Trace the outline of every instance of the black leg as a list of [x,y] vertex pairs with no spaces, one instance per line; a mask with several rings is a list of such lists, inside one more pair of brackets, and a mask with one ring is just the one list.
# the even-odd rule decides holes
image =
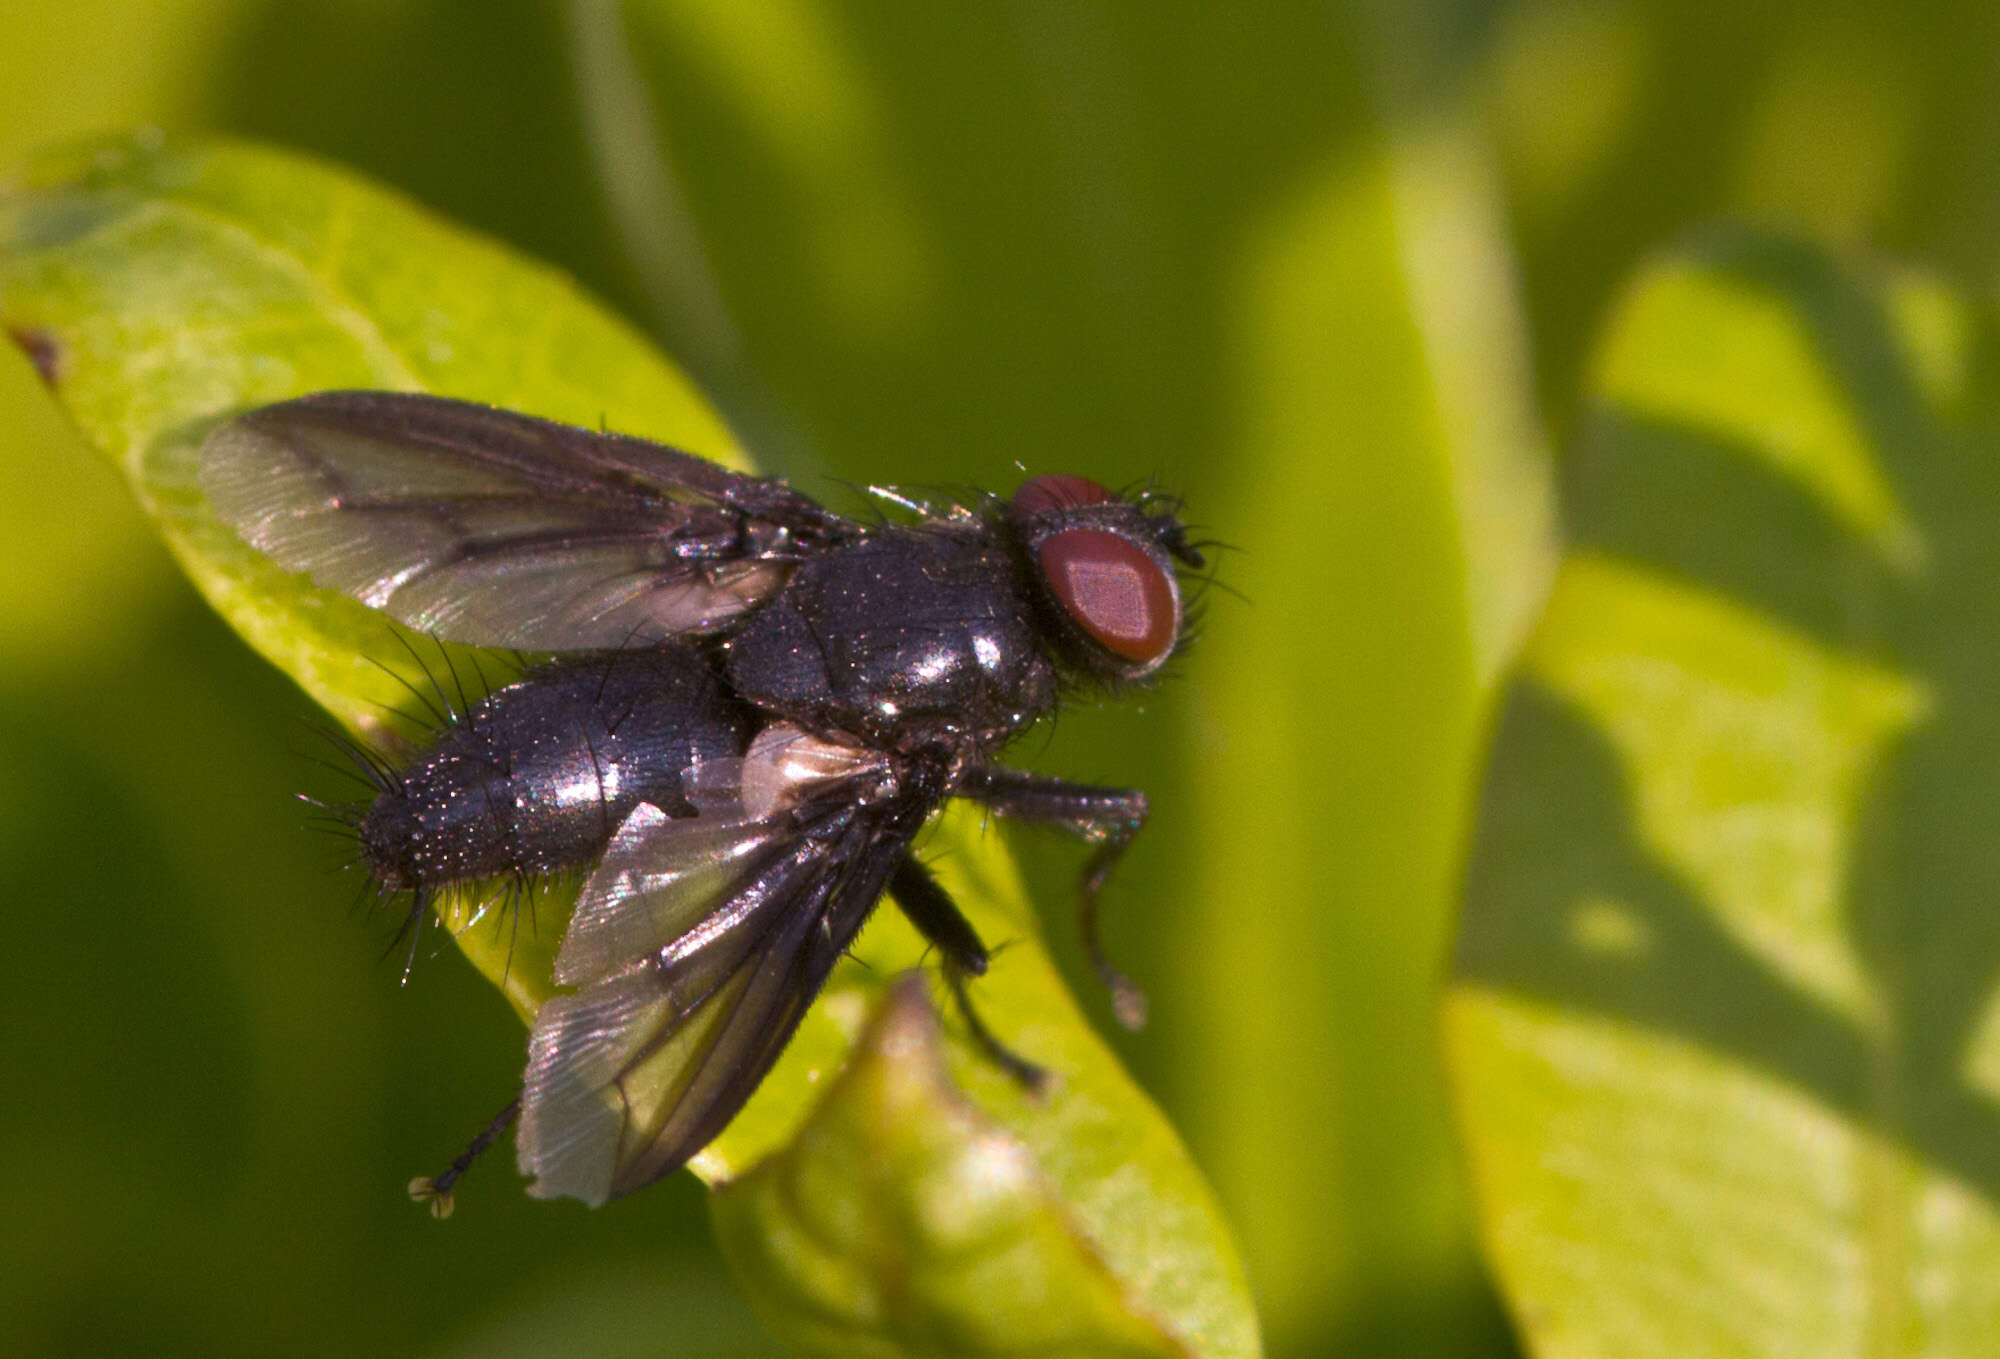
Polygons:
[[1143,826],[1149,810],[1145,794],[1138,791],[1077,784],[998,766],[983,766],[965,772],[953,792],[979,802],[1001,815],[1064,828],[1097,845],[1081,872],[1079,887],[1079,926],[1088,957],[1112,994],[1115,1014],[1128,1029],[1139,1029],[1146,1023],[1147,1003],[1142,989],[1107,959],[1097,929],[1099,896],[1116,861]]
[[495,1143],[518,1116],[521,1102],[517,1099],[509,1103],[473,1140],[468,1147],[445,1171],[434,1177],[421,1177],[411,1182],[409,1192],[413,1200],[429,1204],[432,1216],[442,1219],[450,1216],[454,1207],[454,1186],[476,1159]]
[[888,889],[912,923],[944,956],[944,975],[974,1039],[995,1062],[1034,1093],[1046,1088],[1049,1072],[1004,1045],[986,1025],[973,1006],[965,984],[966,977],[984,975],[990,956],[976,932],[935,878],[913,858],[905,854],[893,872]]
[[970,977],[984,975],[989,963],[989,953],[971,925],[929,871],[906,853],[892,872],[889,889],[903,911],[926,939],[945,955],[947,965]]

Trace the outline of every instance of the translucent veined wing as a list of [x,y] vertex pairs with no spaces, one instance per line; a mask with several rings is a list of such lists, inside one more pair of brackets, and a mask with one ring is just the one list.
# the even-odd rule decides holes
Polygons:
[[[538,1197],[572,1196],[595,1205],[638,1188],[677,1168],[721,1131],[761,1081],[879,897],[928,807],[914,806],[879,778],[886,764],[871,752],[853,751],[849,769],[833,773],[840,749],[779,727],[746,756],[741,795],[679,819],[643,804],[627,818],[583,891],[557,963],[557,977],[582,986],[544,1004],[533,1023],[517,1141],[520,1165]],[[780,799],[766,801],[757,780],[803,762],[823,761],[809,777],[784,783]]]
[[730,891],[776,840],[795,835],[793,809],[806,799],[839,791],[866,800],[888,771],[888,758],[880,752],[813,737],[791,723],[773,723],[758,734],[741,758],[706,761],[683,775],[685,796],[699,811],[694,818],[673,818],[651,804],[640,804],[621,822],[580,893],[554,965],[554,980],[561,985],[583,985],[672,946],[684,954],[703,942],[739,928],[755,901],[751,893]]
[[478,645],[540,651],[612,648],[716,627],[774,594],[800,555],[860,533],[854,524],[777,481],[744,476],[697,457],[643,439],[573,427],[500,409],[421,394],[356,391],[322,393],[253,410],[218,428],[203,446],[201,480],[219,515],[264,554],[431,636]]
[[721,813],[704,814],[690,821],[671,818],[651,804],[640,804],[622,822],[579,896],[554,966],[553,981],[562,986],[586,985],[702,930],[725,930],[735,921],[718,904],[745,872],[746,864],[770,847],[781,831],[775,826]]

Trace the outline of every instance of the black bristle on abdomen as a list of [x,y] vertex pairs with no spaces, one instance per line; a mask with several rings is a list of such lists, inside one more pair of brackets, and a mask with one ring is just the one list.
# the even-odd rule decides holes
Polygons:
[[509,875],[529,879],[589,865],[601,854],[617,826],[642,801],[673,815],[693,813],[682,786],[683,772],[708,761],[742,754],[757,723],[751,710],[722,686],[706,654],[690,645],[673,644],[551,662],[477,703],[399,770],[362,814],[357,827],[362,865],[387,891],[431,891],[455,884]]

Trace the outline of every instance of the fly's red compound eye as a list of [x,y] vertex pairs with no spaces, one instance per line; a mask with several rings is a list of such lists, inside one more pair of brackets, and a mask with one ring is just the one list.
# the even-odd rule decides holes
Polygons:
[[1018,488],[1013,499],[1013,510],[1017,516],[1024,518],[1055,510],[1071,509],[1108,502],[1114,499],[1113,494],[1101,485],[1081,476],[1066,474],[1051,474],[1032,477]]
[[[1179,627],[1178,584],[1146,551],[1114,533],[1092,528],[1075,528],[1055,532],[1038,545],[1038,562],[1050,589],[1069,615],[1099,644],[1116,655],[1148,667],[1162,661],[1173,646]],[[1039,478],[1035,480],[1077,480],[1081,478]]]

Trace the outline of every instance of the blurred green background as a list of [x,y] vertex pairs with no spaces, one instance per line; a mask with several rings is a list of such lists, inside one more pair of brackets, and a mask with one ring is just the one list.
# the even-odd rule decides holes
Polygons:
[[[1515,1342],[1479,1263],[1439,1067],[1435,1007],[1493,683],[1547,583],[1554,467],[1579,401],[1579,368],[1621,284],[1645,253],[1722,214],[1920,257],[1986,290],[2000,210],[1999,16],[1987,6],[1593,4],[893,4],[350,0],[75,0],[9,8],[0,24],[0,161],[52,140],[140,124],[262,138],[333,157],[568,270],[648,329],[707,387],[766,466],[838,499],[837,481],[1012,485],[1017,463],[1121,482],[1156,475],[1232,552],[1187,665],[1143,701],[1073,713],[1018,757],[1048,771],[1146,787],[1158,811],[1110,900],[1109,937],[1155,1000],[1151,1029],[1116,1041],[1185,1134],[1237,1225],[1273,1354],[1509,1354]],[[410,1207],[401,1186],[461,1145],[518,1079],[523,1036],[501,999],[447,954],[402,986],[289,793],[308,785],[302,698],[214,621],[178,576],[114,476],[65,427],[24,360],[0,364],[0,877],[18,964],[1,1000],[0,1346],[24,1353],[769,1353],[712,1249],[698,1185],[685,1175],[597,1213],[525,1200],[503,1165],[486,1168],[448,1228]],[[1072,845],[1019,838],[1052,936],[1067,953]]]

